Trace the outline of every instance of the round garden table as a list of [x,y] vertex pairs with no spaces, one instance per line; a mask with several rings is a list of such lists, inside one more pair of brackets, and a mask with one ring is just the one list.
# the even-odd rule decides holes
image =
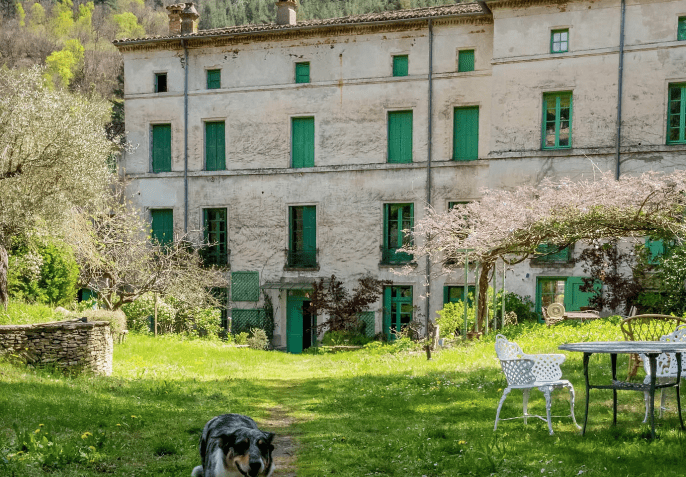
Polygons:
[[[590,389],[613,389],[613,425],[616,425],[617,417],[617,390],[639,391],[643,392],[648,391],[650,398],[649,411],[651,422],[651,438],[655,438],[654,396],[655,390],[670,387],[676,387],[678,412],[682,430],[686,430],[682,416],[680,396],[680,387],[682,367],[682,353],[686,351],[686,342],[636,341],[610,341],[606,342],[590,342],[570,343],[559,346],[560,350],[584,353],[583,360],[584,373],[586,388],[586,399],[585,414],[582,435],[585,433],[588,417]],[[617,380],[616,372],[617,354],[644,354],[650,361],[650,383],[644,384]],[[588,371],[589,359],[591,354],[611,354],[612,383],[600,385],[596,384],[590,384]],[[675,382],[656,384],[656,359],[662,353],[675,353],[677,361],[678,373]]]

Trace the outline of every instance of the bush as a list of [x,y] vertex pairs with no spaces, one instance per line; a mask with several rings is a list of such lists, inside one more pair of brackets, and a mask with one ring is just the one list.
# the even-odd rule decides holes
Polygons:
[[[436,323],[440,328],[440,337],[445,338],[450,338],[454,337],[456,333],[462,333],[464,326],[464,305],[462,301],[451,303],[446,303],[442,310],[437,311],[439,318],[436,319]],[[474,321],[475,311],[473,306],[470,306],[468,301],[467,315],[468,313],[468,320],[473,323]]]
[[[506,313],[513,312],[516,314],[518,322],[527,321],[538,321],[538,314],[534,311],[535,305],[530,296],[523,297],[515,293],[509,292],[505,292],[505,301]],[[501,300],[502,292],[498,293],[496,306],[500,306]],[[499,318],[500,317],[502,308],[496,308],[496,312]]]
[[322,338],[321,343],[322,346],[335,346],[348,345],[357,346],[366,344],[373,340],[364,335],[363,334],[351,331],[345,331],[327,330]]
[[246,345],[249,337],[249,334],[246,332],[242,332],[235,335],[234,336],[234,341],[236,345]]
[[79,271],[73,252],[70,246],[56,239],[43,237],[39,238],[32,237],[22,239],[12,247],[10,252],[8,274],[8,288],[11,296],[24,301],[66,306],[72,302],[76,294]]
[[87,309],[77,313],[72,313],[70,317],[86,317],[90,321],[106,321],[110,323],[112,334],[117,335],[127,329],[127,318],[123,311],[119,310]]
[[247,338],[246,342],[251,349],[264,350],[268,349],[270,344],[266,332],[262,329],[256,328],[252,328],[250,332],[250,336]]

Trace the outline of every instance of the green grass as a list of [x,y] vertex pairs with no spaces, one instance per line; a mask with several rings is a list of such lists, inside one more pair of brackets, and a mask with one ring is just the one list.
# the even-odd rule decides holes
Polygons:
[[55,315],[53,308],[47,305],[39,304],[28,304],[21,301],[11,300],[8,305],[7,310],[0,306],[0,325],[10,325],[8,324],[18,325],[50,322],[63,319],[63,315],[59,314]]
[[[612,428],[611,391],[594,391],[586,436],[581,437],[569,419],[554,419],[555,436],[548,436],[546,423],[532,418],[526,427],[521,420],[500,422],[498,432],[492,432],[496,407],[506,383],[493,349],[494,337],[437,352],[429,362],[424,353],[388,353],[378,350],[319,355],[293,355],[234,348],[215,343],[133,335],[122,345],[115,346],[114,376],[107,378],[82,377],[70,378],[0,363],[0,476],[96,476],[104,473],[117,476],[187,476],[198,462],[197,443],[201,428],[211,416],[228,412],[246,413],[279,435],[290,434],[296,442],[297,477],[378,475],[403,477],[475,475],[614,476],[682,475],[684,438],[673,410],[658,422],[658,440],[648,441],[649,429],[641,423],[643,415],[642,393],[619,392],[620,412],[618,425]],[[593,322],[585,324],[564,324],[551,328],[527,325],[509,329],[507,334],[529,352],[552,352],[563,342],[621,338],[617,323]],[[583,420],[584,396],[581,354],[569,353],[562,372],[575,384],[577,420]],[[37,448],[20,455],[13,425],[22,435],[49,436],[44,448],[58,448],[57,456],[35,459],[46,453]],[[513,390],[503,407],[502,418],[521,413],[521,393]],[[592,357],[593,379],[609,379],[609,357]],[[556,390],[553,397],[553,414],[564,415],[569,411],[568,393]],[[534,413],[545,414],[543,394],[533,391],[530,406]],[[288,427],[276,427],[274,419],[286,415],[293,423]],[[626,359],[620,358],[620,373],[625,373]]]

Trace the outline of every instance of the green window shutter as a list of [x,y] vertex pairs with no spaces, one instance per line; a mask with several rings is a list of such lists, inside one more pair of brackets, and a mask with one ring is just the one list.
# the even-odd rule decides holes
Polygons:
[[232,309],[231,313],[232,317],[231,333],[235,335],[244,332],[249,333],[252,328],[266,329],[268,324],[266,322],[266,312],[262,309]]
[[453,159],[456,160],[465,161],[478,159],[479,118],[479,107],[468,107],[464,108],[454,108]]
[[214,69],[212,70],[207,70],[207,89],[217,89],[221,88],[221,69]]
[[536,257],[536,260],[543,262],[569,262],[571,255],[571,247],[569,246],[560,249],[558,245],[544,243],[546,244],[540,244],[537,248],[537,252],[542,254]]
[[674,84],[669,85],[668,104],[667,144],[671,144],[686,143],[686,83]]
[[259,272],[255,271],[239,271],[231,273],[231,296],[233,301],[246,301],[255,302],[259,301],[260,295],[260,291]]
[[392,287],[388,286],[384,288],[383,297],[383,324],[382,328],[383,332],[389,340],[391,338],[390,334],[391,318],[391,307]]
[[652,264],[656,264],[659,257],[665,254],[666,248],[663,240],[651,240],[650,238],[646,238],[645,242],[645,246],[648,250],[649,254],[648,261]]
[[205,122],[205,148],[206,170],[210,171],[225,170],[226,166],[225,161],[225,123],[223,120],[218,122]]
[[394,111],[388,113],[388,163],[412,163],[412,145],[413,111]]
[[297,168],[314,167],[314,117],[306,117],[304,118],[292,118],[292,167]]
[[150,211],[151,215],[151,226],[152,232],[151,234],[152,238],[161,244],[167,244],[173,242],[173,209],[154,209]]
[[458,72],[467,72],[474,71],[475,67],[475,63],[474,50],[461,50],[458,54]]
[[310,83],[310,62],[301,62],[295,64],[295,83]]
[[686,16],[683,16],[678,18],[678,26],[677,39],[678,41],[682,41],[686,40]]
[[588,307],[592,297],[601,292],[602,284],[598,281],[594,281],[594,292],[585,292],[580,290],[583,285],[583,277],[568,277],[566,280],[564,296],[564,306],[566,311],[578,311],[583,307]]
[[408,55],[399,55],[397,56],[393,56],[393,76],[396,77],[408,76]]
[[152,126],[152,172],[156,173],[161,172],[171,172],[171,124],[156,124]]
[[550,49],[550,53],[563,53],[568,51],[569,39],[569,29],[563,29],[561,30],[552,30],[551,33]]
[[572,122],[572,94],[568,92],[562,92],[560,93],[546,93],[543,97],[543,118],[542,149],[560,149],[571,148]]
[[375,336],[375,313],[372,311],[367,311],[359,313],[359,318],[360,322],[364,323],[365,326],[364,331],[365,336],[372,338]]
[[203,209],[203,224],[204,240],[206,244],[211,244],[202,251],[203,259],[205,264],[210,265],[226,265],[228,260],[227,241],[227,208],[212,208],[210,209]]

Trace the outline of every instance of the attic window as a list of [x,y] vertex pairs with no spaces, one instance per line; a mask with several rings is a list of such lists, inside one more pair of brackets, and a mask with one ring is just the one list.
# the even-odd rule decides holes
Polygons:
[[569,37],[569,29],[562,29],[558,30],[551,30],[551,53],[563,53],[568,51]]
[[155,76],[155,93],[158,93],[167,92],[167,73],[156,73]]

